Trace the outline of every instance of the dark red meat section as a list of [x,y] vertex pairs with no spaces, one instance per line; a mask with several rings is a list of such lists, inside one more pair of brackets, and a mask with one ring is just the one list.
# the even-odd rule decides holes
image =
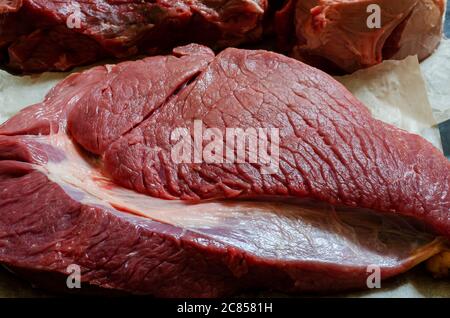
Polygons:
[[266,0],[222,0],[216,1],[194,0],[155,0],[151,1],[119,0],[60,1],[36,0],[23,0],[5,4],[0,2],[0,63],[9,70],[22,73],[50,71],[64,71],[76,66],[88,64],[107,57],[124,58],[140,54],[153,54],[170,50],[177,45],[192,43],[202,43],[216,49],[253,42],[262,36],[262,20],[268,5]]

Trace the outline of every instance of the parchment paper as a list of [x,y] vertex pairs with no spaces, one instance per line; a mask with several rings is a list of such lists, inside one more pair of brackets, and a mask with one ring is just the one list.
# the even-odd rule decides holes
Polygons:
[[28,76],[20,77],[11,75],[5,72],[0,70],[0,123],[5,121],[20,110],[25,107],[42,101],[48,91],[60,81],[67,76],[67,73],[46,73],[42,75]]
[[438,123],[440,123],[450,119],[450,40],[444,40],[441,44],[436,52],[428,59],[422,62],[421,67],[422,72],[426,81],[428,94],[433,110],[434,115]]
[[[441,149],[440,138],[436,126],[436,119],[440,122],[450,118],[450,40],[442,43],[436,54],[419,66],[418,62],[416,57],[410,57],[402,61],[386,61],[379,65],[338,79],[368,107],[376,118],[425,137],[437,147]],[[0,70],[0,123],[4,121],[24,107],[41,101],[50,88],[67,75],[59,73],[49,73],[38,76],[15,77]],[[361,297],[450,297],[450,281],[434,280],[420,269],[416,269],[389,282],[384,282],[381,290],[347,294],[340,296]],[[0,297],[32,297],[48,295],[47,293],[30,288],[28,284],[14,277],[0,268]]]
[[381,64],[365,70],[358,71],[351,75],[337,78],[344,85],[360,100],[371,110],[373,116],[378,119],[424,137],[432,143],[438,148],[442,150],[439,132],[436,126],[437,122],[433,116],[433,112],[429,102],[425,82],[421,74],[421,70],[416,56],[411,56],[402,61],[386,61]]

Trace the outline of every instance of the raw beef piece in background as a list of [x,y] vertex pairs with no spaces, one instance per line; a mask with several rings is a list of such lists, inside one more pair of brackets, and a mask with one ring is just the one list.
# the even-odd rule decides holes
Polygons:
[[[21,112],[0,128],[0,183],[4,190],[0,195],[0,262],[16,269],[65,274],[69,264],[81,265],[84,280],[93,285],[158,296],[221,296],[248,289],[269,289],[289,292],[312,291],[332,291],[366,287],[367,265],[379,265],[384,279],[405,271],[442,250],[442,240],[428,233],[423,224],[434,225],[438,231],[448,229],[449,163],[422,139],[371,119],[367,112],[345,89],[323,73],[286,57],[263,51],[226,50],[207,65],[205,61],[213,59],[213,54],[205,47],[191,46],[176,49],[173,56],[148,58],[141,61],[94,68],[81,74],[72,75],[52,90],[44,101]],[[286,114],[297,120],[304,131],[283,130],[281,143],[307,147],[311,146],[316,150],[298,152],[312,157],[326,179],[325,186],[334,184],[332,170],[341,173],[349,184],[359,181],[345,176],[346,172],[357,172],[353,159],[363,160],[369,176],[377,176],[369,168],[374,157],[401,190],[392,196],[415,187],[419,196],[407,198],[400,210],[379,213],[358,209],[333,208],[330,204],[284,203],[269,200],[255,201],[204,201],[195,204],[176,200],[167,201],[130,191],[115,184],[105,172],[103,157],[84,151],[73,140],[95,153],[103,154],[136,136],[135,145],[151,154],[153,140],[158,138],[164,156],[165,139],[163,129],[190,120],[190,99],[203,99],[196,117],[208,123],[232,125],[238,122],[226,115],[227,109],[246,126],[252,118],[257,119],[269,114],[273,125],[289,124],[289,118],[277,116],[277,109],[284,109],[282,101],[291,105]],[[359,152],[358,139],[345,140],[334,148],[326,143],[331,133],[343,127],[357,128],[360,135],[370,131],[366,151]],[[137,134],[156,119],[161,129],[146,143]],[[387,138],[395,143],[405,138],[410,142],[395,150],[377,142],[378,134],[391,133]],[[222,94],[215,95],[201,89],[208,78],[213,86],[220,79]],[[321,104],[333,107],[338,117],[332,123],[326,119],[327,112],[310,112],[316,108],[321,110]],[[89,125],[78,125],[91,110],[92,100],[99,104],[96,115]],[[293,175],[306,168],[304,159],[293,156]],[[186,102],[185,116],[167,114],[168,108],[176,113],[184,97]],[[321,183],[311,169],[303,176],[310,184]],[[340,153],[343,160],[349,160],[347,167],[339,168],[333,158]],[[246,93],[260,90],[262,99],[245,99]],[[230,109],[218,105],[217,112],[209,107],[216,97]],[[408,214],[408,208],[414,209],[412,214],[422,225],[398,214]],[[146,80],[151,86],[155,96],[139,83]],[[384,199],[383,193],[372,192],[375,201]],[[291,75],[288,85],[276,75]],[[124,118],[132,118],[133,127],[125,126]],[[255,85],[254,78],[264,76],[261,85]],[[411,178],[395,179],[398,171]],[[154,64],[166,63],[167,67],[155,70]],[[184,66],[183,76],[179,76],[178,64]],[[398,160],[394,167],[388,167],[393,157]],[[246,165],[241,165],[241,176],[245,177]],[[277,87],[283,85],[285,94],[280,95]],[[302,91],[305,96],[297,101],[295,96]],[[88,138],[82,139],[80,132],[84,128]],[[322,122],[323,128],[314,127],[314,122]],[[423,207],[413,208],[418,201],[422,201]],[[393,208],[399,201],[385,203]],[[229,77],[229,72],[237,75],[235,81]],[[314,85],[317,80],[324,82],[323,86]],[[325,154],[321,160],[315,157],[320,153]],[[257,104],[260,112],[251,112]],[[138,112],[129,111],[132,104]],[[168,172],[173,167],[166,161]],[[201,166],[210,171],[214,166]],[[136,163],[143,159],[135,155]],[[137,81],[129,81],[136,74]],[[106,127],[109,118],[113,124]]]
[[140,54],[155,54],[181,44],[196,43],[205,44],[217,49],[252,42],[261,38],[263,15],[267,8],[267,0],[176,0],[139,1],[97,0],[81,1],[65,0],[61,1],[35,0],[15,0],[11,1],[0,1],[0,62],[9,70],[16,72],[26,72],[61,71],[70,69],[76,66],[92,63],[106,57],[124,58]]
[[[419,60],[423,60],[433,52],[440,42],[442,35],[443,16],[445,9],[445,0],[400,0],[396,1],[386,0],[362,0],[358,1],[336,0],[289,0],[283,9],[278,12],[276,21],[278,33],[281,45],[290,50],[292,56],[313,65],[330,70],[341,70],[348,72],[380,63],[384,59],[403,59],[410,55],[418,55]],[[370,4],[380,5],[382,12],[380,29],[368,29],[367,20],[370,14],[366,10]]]
[[[126,58],[140,54],[156,54],[181,44],[196,43],[205,44],[218,50],[231,46],[254,44],[272,46],[269,42],[273,28],[277,31],[281,49],[291,51],[292,55],[314,65],[329,69],[333,67],[348,72],[378,63],[387,58],[401,59],[409,55],[418,55],[422,59],[433,52],[440,40],[444,0],[378,0],[374,1],[364,0],[288,0],[282,10],[283,0],[195,0],[117,1],[97,0],[81,1],[13,0],[0,2],[0,65],[9,70],[20,73],[67,70],[75,66],[88,64],[106,58]],[[368,30],[366,20],[368,16],[367,9],[368,4],[380,4],[382,11],[382,30]]]

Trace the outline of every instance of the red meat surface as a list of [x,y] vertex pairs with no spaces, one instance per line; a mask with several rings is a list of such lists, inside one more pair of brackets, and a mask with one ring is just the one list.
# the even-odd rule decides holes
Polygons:
[[[68,275],[68,265],[79,265],[84,283],[139,294],[172,297],[204,297],[225,296],[248,290],[273,290],[287,292],[328,292],[367,287],[368,266],[378,266],[384,279],[400,274],[441,251],[445,240],[450,237],[450,165],[444,156],[423,139],[373,119],[366,108],[343,87],[326,74],[295,60],[271,52],[228,49],[216,56],[206,47],[192,45],[178,48],[170,55],[98,67],[69,77],[54,88],[43,101],[22,111],[0,127],[0,262],[23,273],[27,271]],[[191,128],[194,120],[202,120],[203,126],[221,131],[231,127],[279,128],[279,171],[262,175],[260,163],[175,163],[169,153],[174,143],[169,133],[177,128]]]

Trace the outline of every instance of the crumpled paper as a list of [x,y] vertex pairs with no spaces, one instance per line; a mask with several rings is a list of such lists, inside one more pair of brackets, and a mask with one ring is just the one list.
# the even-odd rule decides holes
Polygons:
[[402,61],[386,61],[379,65],[366,69],[358,71],[350,75],[335,78],[345,86],[361,101],[369,108],[373,116],[378,119],[408,131],[422,136],[432,143],[436,147],[442,150],[442,146],[438,129],[436,127],[437,123],[433,115],[432,108],[429,101],[426,88],[426,84],[421,74],[421,69],[416,56],[411,56]]
[[434,116],[438,123],[441,123],[450,119],[450,40],[447,39],[441,43],[439,47],[435,53],[421,64],[421,69],[427,86],[428,96],[432,106]]

